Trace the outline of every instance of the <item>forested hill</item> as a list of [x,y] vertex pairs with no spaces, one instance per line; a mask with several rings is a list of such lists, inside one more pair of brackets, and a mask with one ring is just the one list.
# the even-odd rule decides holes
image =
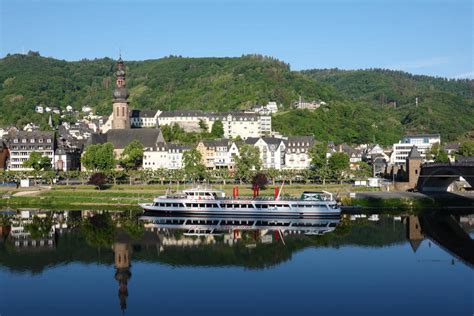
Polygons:
[[[132,108],[153,109],[199,109],[213,111],[220,111],[244,109],[254,105],[274,101],[284,106],[283,111],[274,117],[274,128],[287,135],[313,134],[319,139],[355,143],[375,140],[382,143],[391,143],[407,132],[440,132],[445,140],[452,140],[462,136],[474,127],[474,114],[472,90],[473,81],[450,81],[436,78],[376,70],[358,71],[316,70],[300,72],[291,71],[289,65],[272,58],[255,55],[249,55],[236,58],[190,58],[172,57],[142,61],[126,61],[127,73],[127,85],[131,93],[130,102]],[[34,113],[34,106],[39,104],[64,108],[69,104],[79,110],[84,104],[94,107],[98,114],[109,114],[112,106],[111,96],[115,83],[114,73],[115,61],[108,58],[70,62],[42,57],[34,52],[27,55],[10,55],[0,60],[0,125],[15,124],[21,125],[31,121],[46,122],[47,116]],[[307,100],[323,100],[328,104],[314,112],[295,110],[290,110],[290,106],[300,95]],[[414,95],[419,97],[418,108],[414,104]],[[397,101],[397,108],[392,107],[389,101]]]

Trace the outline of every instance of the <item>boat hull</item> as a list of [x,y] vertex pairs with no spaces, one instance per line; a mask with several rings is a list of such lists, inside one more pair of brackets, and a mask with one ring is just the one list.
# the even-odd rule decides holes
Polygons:
[[333,201],[322,202],[306,201],[273,201],[235,200],[219,201],[215,200],[205,201],[174,200],[158,199],[153,203],[140,204],[144,211],[164,216],[178,215],[181,216],[209,216],[232,217],[253,217],[257,218],[268,217],[291,217],[295,218],[308,217],[318,218],[323,217],[331,217],[340,215],[341,211],[338,205]]

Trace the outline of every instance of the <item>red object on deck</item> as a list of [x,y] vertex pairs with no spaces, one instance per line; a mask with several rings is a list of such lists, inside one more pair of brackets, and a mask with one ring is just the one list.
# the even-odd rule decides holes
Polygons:
[[234,199],[238,197],[238,188],[239,187],[235,186],[233,188],[233,197]]
[[279,189],[280,191],[279,187],[275,187],[274,190],[274,194],[275,200],[279,195]]
[[280,236],[279,237],[279,232],[278,231],[274,231],[274,237],[276,241],[278,241]]

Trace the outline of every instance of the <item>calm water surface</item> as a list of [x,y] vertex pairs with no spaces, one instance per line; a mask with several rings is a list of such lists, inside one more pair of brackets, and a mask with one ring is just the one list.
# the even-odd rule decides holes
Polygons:
[[19,315],[175,315],[472,315],[474,297],[473,256],[474,216],[470,214],[443,214],[435,212],[414,215],[346,215],[328,220],[297,221],[271,220],[256,222],[249,220],[216,221],[212,219],[138,218],[128,212],[112,212],[99,214],[85,211],[50,212],[5,210],[1,213],[0,270],[0,316]]

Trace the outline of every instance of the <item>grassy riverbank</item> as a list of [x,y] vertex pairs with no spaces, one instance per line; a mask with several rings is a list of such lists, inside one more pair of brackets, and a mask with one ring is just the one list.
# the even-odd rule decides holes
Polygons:
[[[52,208],[122,208],[134,208],[139,203],[151,201],[156,196],[165,193],[168,188],[172,190],[185,189],[184,184],[178,187],[165,185],[121,185],[111,186],[103,190],[99,190],[94,187],[89,185],[69,186],[62,185],[49,188],[37,188],[19,189],[6,187],[0,188],[0,196],[9,197],[0,199],[0,206],[7,207],[29,207]],[[293,196],[299,196],[303,191],[322,190],[326,190],[338,194],[345,194],[355,189],[350,185],[329,185],[325,186],[313,185],[293,185],[291,186],[284,186],[283,193]],[[252,196],[252,189],[250,185],[239,185],[239,196]],[[218,185],[213,188],[224,190],[230,197],[234,185]],[[272,196],[274,193],[274,187],[270,185],[259,193],[263,196]]]
[[[111,186],[103,190],[98,190],[93,186],[87,185],[69,186],[61,185],[50,188],[42,187],[36,187],[25,189],[19,189],[8,187],[0,187],[0,207],[58,209],[139,209],[138,203],[149,202],[156,196],[165,193],[169,186],[165,185],[121,185]],[[401,210],[411,210],[433,208],[440,208],[450,206],[474,207],[474,197],[464,198],[455,195],[433,196],[428,196],[420,194],[401,192],[386,193],[375,190],[368,192],[368,188],[359,188],[348,185],[308,185],[297,184],[290,186],[284,186],[283,195],[299,196],[304,191],[326,190],[335,194],[344,206],[357,209],[382,210],[396,209]],[[239,185],[239,196],[252,196],[252,190],[250,185]],[[232,195],[233,185],[220,185],[213,188],[224,190],[228,196]],[[270,185],[267,189],[260,192],[261,196],[272,196],[274,192],[274,187]],[[356,198],[349,198],[349,192],[358,192]],[[174,185],[171,190],[184,189],[182,184],[179,188]]]

